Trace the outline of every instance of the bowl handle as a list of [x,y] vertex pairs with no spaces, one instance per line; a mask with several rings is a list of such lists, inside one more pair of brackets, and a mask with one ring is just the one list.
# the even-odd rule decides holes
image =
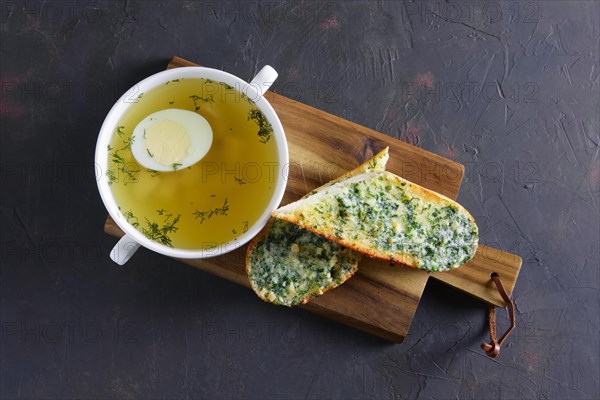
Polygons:
[[276,80],[278,76],[278,74],[275,69],[268,65],[265,65],[257,74],[250,83],[250,85],[257,89],[260,98],[264,94]]
[[119,241],[113,248],[110,253],[110,257],[113,261],[119,265],[124,265],[135,253],[139,249],[140,245],[139,243],[135,241],[132,237],[126,234]]

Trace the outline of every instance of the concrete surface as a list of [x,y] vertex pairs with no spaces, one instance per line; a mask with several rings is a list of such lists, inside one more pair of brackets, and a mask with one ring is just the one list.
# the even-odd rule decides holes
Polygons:
[[[599,143],[600,3],[594,1],[432,2],[371,1],[305,2],[284,1],[246,2],[118,1],[71,2],[50,0],[41,2],[6,1],[1,3],[1,277],[1,398],[385,398],[400,399],[511,398],[599,399]],[[281,72],[275,91],[466,164],[466,177],[458,200],[474,214],[482,230],[482,242],[520,254],[525,262],[514,293],[518,327],[498,359],[488,359],[478,347],[486,339],[486,307],[477,301],[438,284],[429,284],[405,343],[396,346],[306,312],[265,305],[248,290],[142,249],[125,268],[114,267],[107,255],[115,240],[102,233],[106,212],[97,193],[92,162],[96,136],[104,116],[118,96],[141,78],[163,69],[173,54],[250,79],[267,62]],[[500,327],[507,327],[505,312],[500,312]]]

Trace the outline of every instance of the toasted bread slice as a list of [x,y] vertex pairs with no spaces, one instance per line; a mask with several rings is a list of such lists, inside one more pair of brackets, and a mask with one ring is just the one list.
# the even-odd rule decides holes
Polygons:
[[250,247],[247,254],[247,271],[252,287],[258,296],[266,301],[281,305],[292,306],[308,302],[312,297],[322,295],[325,291],[338,286],[351,277],[356,271],[361,255],[353,250],[339,245],[289,222],[278,220],[272,220],[267,230],[263,230],[256,241]]
[[[246,268],[252,288],[260,298],[268,302],[289,306],[304,304],[314,297],[342,284],[356,272],[362,255],[289,222],[274,219],[267,226],[249,245],[246,258]],[[338,178],[307,194],[304,199],[314,195],[336,183],[365,172],[384,171],[389,156],[387,147],[371,159]]]
[[424,188],[388,172],[369,172],[342,180],[306,198],[290,204],[273,212],[273,217],[291,222],[344,246],[351,248],[370,257],[404,264],[431,272],[449,270],[460,266],[474,256],[478,242],[478,229],[472,216],[458,203],[442,195]]

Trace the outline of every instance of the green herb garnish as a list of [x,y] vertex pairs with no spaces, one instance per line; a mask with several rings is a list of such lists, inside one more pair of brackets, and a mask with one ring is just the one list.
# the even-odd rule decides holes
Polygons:
[[118,180],[113,169],[108,169],[106,173],[106,175],[108,179],[108,184],[111,185]]
[[192,100],[194,104],[195,110],[197,112],[201,109],[200,103],[213,103],[214,105],[214,99],[213,95],[207,96],[209,97],[203,97],[205,98],[196,95],[192,95],[188,97]]
[[151,174],[151,177],[154,177],[160,174],[160,172],[155,170],[150,169],[146,169],[147,172]]
[[123,213],[123,214],[127,221],[129,223],[136,228],[139,226],[139,222],[138,218],[134,216],[132,210],[130,210]]
[[130,149],[134,141],[134,137],[133,136],[127,139],[124,139],[123,142],[124,146],[120,149],[122,150],[126,150]]
[[[117,166],[117,170],[123,173],[128,178],[130,182],[137,182],[138,180],[136,174],[140,171],[136,164],[132,162],[126,163],[123,157],[116,151],[111,152],[112,162]],[[114,183],[117,179],[113,171],[109,177],[109,184],[112,178]],[[127,185],[128,181],[124,181],[124,185]]]
[[264,115],[260,110],[256,109],[252,109],[249,113],[248,120],[253,120],[259,126],[258,134],[261,143],[267,143],[270,139],[273,132],[272,126],[269,123]]
[[[122,139],[123,139],[123,146],[120,150],[125,150],[130,149],[131,145],[134,141],[133,137],[125,138],[126,133],[125,130],[125,126],[121,125],[119,125],[116,130],[117,135]],[[112,150],[112,147],[109,146],[108,152]]]
[[207,211],[199,211],[197,210],[193,212],[194,218],[199,219],[201,224],[206,220],[208,220],[217,215],[226,216],[229,210],[228,200],[226,197],[222,207],[218,207],[211,209]]
[[150,221],[146,217],[145,220],[147,227],[142,228],[142,232],[147,238],[158,242],[170,247],[173,247],[171,238],[167,235],[171,233],[176,233],[179,228],[175,226],[180,221],[180,215],[173,217],[173,214],[167,212],[161,209],[162,210],[157,210],[158,215],[165,217],[162,223],[162,225],[154,221]]

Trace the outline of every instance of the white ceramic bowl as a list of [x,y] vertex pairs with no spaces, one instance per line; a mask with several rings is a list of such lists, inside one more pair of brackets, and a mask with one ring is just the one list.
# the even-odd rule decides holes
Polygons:
[[[265,66],[250,83],[224,71],[201,67],[184,67],[162,71],[147,78],[135,85],[118,100],[107,115],[100,130],[95,152],[96,176],[99,191],[102,199],[111,216],[120,228],[125,232],[125,236],[119,241],[110,254],[112,260],[121,265],[128,261],[141,245],[160,254],[180,258],[206,258],[221,255],[240,247],[252,239],[264,226],[269,220],[271,212],[278,207],[285,191],[288,171],[288,148],[283,128],[277,115],[263,95],[277,77],[277,72],[269,66]],[[223,82],[235,88],[248,96],[265,116],[273,129],[272,139],[276,142],[278,157],[277,176],[274,193],[260,217],[248,230],[231,241],[213,248],[195,250],[172,248],[149,239],[129,223],[119,210],[108,183],[106,172],[108,168],[108,152],[107,147],[124,113],[137,103],[137,96],[169,81],[183,78],[205,78],[218,82]]]

